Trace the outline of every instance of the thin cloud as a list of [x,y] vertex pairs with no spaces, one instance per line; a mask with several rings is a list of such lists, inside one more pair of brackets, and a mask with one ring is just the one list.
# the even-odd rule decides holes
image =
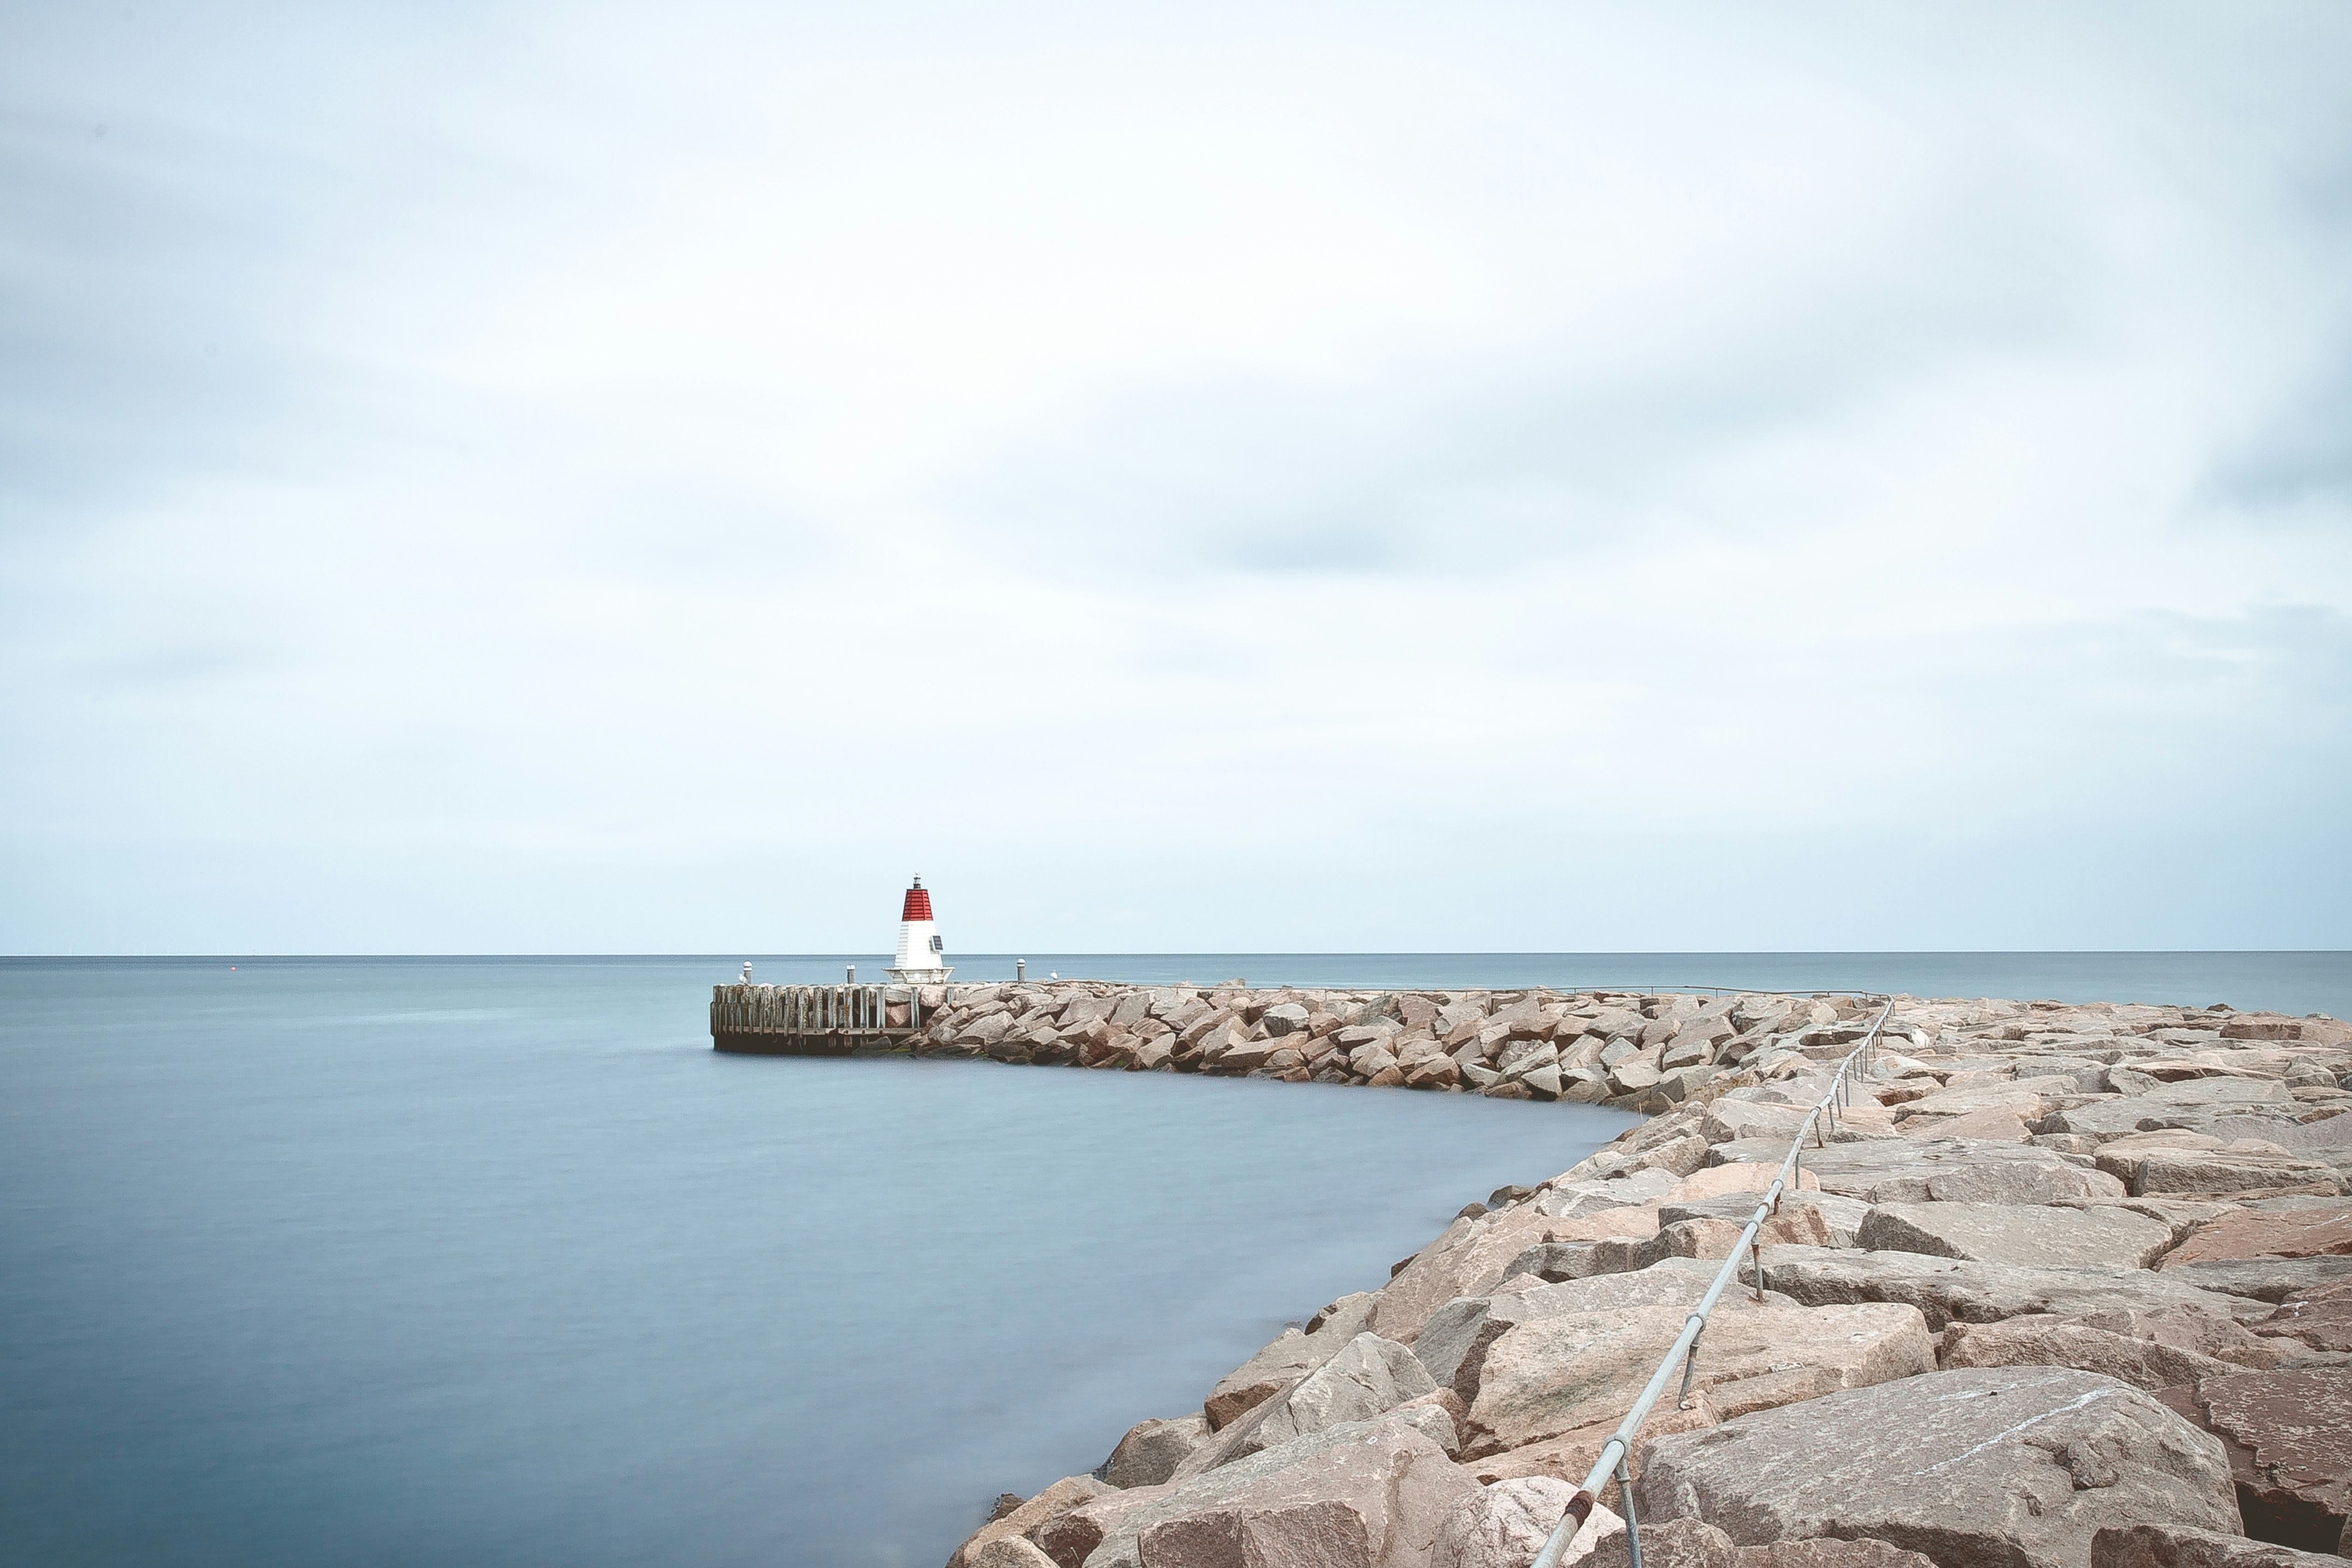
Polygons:
[[[808,948],[856,946],[871,891],[917,862],[970,914],[959,943],[1085,948],[2352,946],[2352,895],[2308,871],[2344,847],[2336,785],[2351,758],[2351,125],[2336,75],[2351,23],[2326,7],[1674,13],[1482,4],[1423,14],[1301,5],[1144,14],[1058,5],[804,14],[719,2],[670,7],[20,10],[0,26],[0,656],[12,696],[0,713],[0,946],[36,950]],[[1107,916],[1082,892],[1111,875],[1130,890]]]

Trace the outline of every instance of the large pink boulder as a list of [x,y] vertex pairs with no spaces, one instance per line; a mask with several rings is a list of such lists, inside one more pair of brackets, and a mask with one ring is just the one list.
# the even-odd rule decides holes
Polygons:
[[2340,1552],[2352,1510],[2352,1373],[2331,1367],[2235,1372],[2199,1381],[2186,1408],[2200,1424],[2224,1441],[2247,1531],[2280,1544],[2322,1552]]
[[2046,1315],[2028,1315],[1989,1325],[1951,1324],[1945,1332],[1938,1359],[1942,1368],[2033,1365],[2063,1366],[2104,1375],[2150,1391],[2174,1387],[2237,1370],[2231,1364],[2197,1353]]
[[2094,1539],[2089,1568],[2341,1568],[2342,1560],[2333,1554],[2317,1554],[2228,1534],[2178,1526],[2138,1524],[2102,1529]]
[[[1565,1515],[1577,1489],[1572,1483],[1549,1476],[1535,1476],[1497,1481],[1462,1500],[1442,1521],[1432,1552],[1431,1568],[1527,1568]],[[1610,1510],[1596,1505],[1562,1555],[1563,1565],[1583,1563],[1602,1539],[1623,1534],[1624,1521]]]
[[2308,1350],[2333,1352],[2352,1351],[2352,1283],[2337,1283],[2295,1293],[2265,1319],[2252,1325],[2252,1333],[2287,1342],[2296,1342]]
[[1941,1371],[1757,1413],[1725,1425],[1650,1442],[1637,1489],[1642,1521],[1706,1520],[1746,1546],[1830,1536],[1875,1539],[1932,1556],[1941,1568],[2081,1568],[2100,1528],[2147,1521],[2227,1531],[2238,1528],[2236,1501],[2222,1446],[2142,1391],[2104,1376],[2066,1369],[2036,1367]]
[[1063,1568],[1427,1568],[1441,1524],[1457,1504],[1478,1490],[1477,1482],[1411,1424],[1392,1418],[1336,1427],[1213,1469],[1189,1481],[1113,1495],[1063,1517],[1037,1534],[1037,1543]]
[[2276,1212],[2241,1209],[2197,1228],[2184,1243],[2167,1256],[2160,1267],[2211,1261],[2270,1257],[2287,1258],[2352,1254],[2352,1201],[2313,1209]]
[[[1464,1453],[1472,1459],[1561,1437],[1577,1429],[1622,1417],[1681,1331],[1688,1312],[1678,1303],[1563,1314],[1521,1322],[1487,1344],[1474,1391],[1463,1391],[1470,1405]],[[1933,1345],[1920,1312],[1906,1304],[1867,1303],[1823,1308],[1766,1307],[1724,1312],[1710,1318],[1700,1346],[1693,1396],[1717,1418],[1935,1370]]]
[[992,1542],[1026,1537],[1043,1524],[1112,1490],[1104,1483],[1089,1476],[1066,1478],[983,1525],[966,1540],[950,1558],[947,1568],[977,1568],[978,1554]]

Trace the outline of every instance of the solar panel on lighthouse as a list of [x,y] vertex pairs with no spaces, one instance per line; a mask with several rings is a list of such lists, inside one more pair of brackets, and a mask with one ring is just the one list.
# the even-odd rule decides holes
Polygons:
[[935,923],[930,896],[917,875],[904,896],[894,965],[885,972],[890,980],[902,983],[932,984],[945,981],[953,971],[945,963],[943,943]]

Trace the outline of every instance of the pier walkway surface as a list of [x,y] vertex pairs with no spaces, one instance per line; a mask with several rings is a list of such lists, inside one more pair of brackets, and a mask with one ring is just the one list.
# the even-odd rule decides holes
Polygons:
[[927,988],[833,1003],[845,1048],[1121,1070],[1191,1071],[1614,1104],[1646,1117],[1611,1145],[1541,1185],[1496,1190],[1375,1287],[1326,1303],[1212,1387],[1197,1410],[1139,1422],[1098,1469],[1003,1504],[951,1558],[952,1568],[1201,1568],[1238,1563],[1521,1568],[1533,1562],[1682,1568],[2341,1568],[2352,1483],[2352,1028],[2336,1019],[2148,1005],[1689,993],[1265,990],[1066,983]]

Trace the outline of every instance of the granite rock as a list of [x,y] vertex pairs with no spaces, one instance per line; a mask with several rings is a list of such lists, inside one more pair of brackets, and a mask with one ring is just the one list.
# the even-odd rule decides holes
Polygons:
[[2352,1282],[2352,1257],[2324,1255],[2294,1258],[2264,1258],[2179,1264],[2162,1270],[2162,1277],[2219,1293],[2276,1303],[2295,1296],[2306,1295],[2331,1285]]
[[2274,1103],[2197,1103],[2178,1102],[2163,1097],[2134,1096],[2088,1103],[2045,1116],[2036,1126],[2041,1134],[2073,1133],[2091,1135],[2105,1141],[2135,1133],[2168,1129],[2205,1132],[2226,1128],[2238,1136],[2268,1136],[2271,1130],[2296,1125],[2291,1095]]
[[[1762,1237],[1767,1242],[1803,1240],[1804,1244],[1845,1247],[1857,1246],[1859,1228],[1874,1209],[1859,1200],[1815,1192],[1801,1194],[1784,1193],[1780,1201],[1780,1218],[1790,1218],[1793,1228]],[[1711,1218],[1744,1226],[1757,1207],[1758,1194],[1734,1192],[1692,1201],[1671,1197],[1661,1203],[1657,1211],[1661,1228],[1692,1218]],[[1796,1218],[1794,1211],[1801,1208],[1814,1210],[1815,1218]],[[1812,1235],[1800,1236],[1793,1228],[1798,1225]]]
[[998,1540],[1028,1536],[1043,1524],[1113,1490],[1091,1476],[1076,1476],[1061,1479],[1008,1512],[1001,1512],[967,1539],[949,1559],[948,1568],[976,1568],[975,1557],[982,1548]]
[[967,1568],[1054,1568],[1053,1560],[1025,1538],[1018,1536],[994,1538],[982,1545],[967,1559]]
[[[1485,1294],[1504,1279],[1514,1261],[1531,1246],[1543,1245],[1553,1235],[1575,1238],[1603,1234],[1573,1228],[1590,1222],[1582,1216],[1563,1219],[1543,1213],[1541,1203],[1492,1213],[1481,1218],[1457,1219],[1438,1239],[1414,1257],[1378,1295],[1377,1304],[1366,1325],[1386,1337],[1410,1344],[1432,1314],[1452,1299]],[[1629,1207],[1605,1235],[1639,1234],[1653,1228],[1651,1219],[1637,1207]]]
[[[1696,1518],[1661,1520],[1651,1518],[1645,1506],[1636,1507],[1643,1568],[1740,1568],[1738,1545],[1722,1530]],[[1631,1568],[1630,1543],[1621,1537],[1593,1555],[1588,1568]]]
[[2082,1101],[2084,1097],[2080,1084],[2072,1074],[1973,1083],[1946,1089],[1907,1103],[1906,1118],[1925,1115],[1958,1116],[1991,1110],[2008,1113],[2031,1122]]
[[[1622,1416],[1682,1329],[1688,1312],[1677,1305],[1559,1314],[1517,1323],[1488,1344],[1468,1399],[1464,1457],[1475,1459]],[[1758,1307],[1710,1318],[1699,1360],[1695,1395],[1719,1416],[1933,1370],[1933,1345],[1919,1312],[1899,1305],[1873,1303],[1829,1308]]]
[[1759,1412],[1713,1428],[1653,1441],[1636,1490],[1643,1520],[1706,1519],[1743,1545],[1834,1536],[1868,1537],[1926,1554],[1943,1568],[2081,1568],[2100,1528],[2137,1523],[2177,1523],[2227,1532],[2237,1528],[2236,1504],[2221,1446],[2140,1390],[2094,1374],[2041,1367],[1957,1370],[1829,1395],[1815,1402]]
[[[1527,1568],[1563,1517],[1576,1489],[1572,1484],[1551,1477],[1528,1477],[1498,1481],[1459,1501],[1441,1522],[1431,1553],[1430,1568]],[[1563,1565],[1585,1563],[1601,1540],[1624,1534],[1624,1521],[1612,1511],[1596,1505],[1560,1558]]]
[[2352,1372],[2332,1370],[2232,1371],[2197,1383],[2189,1413],[2225,1444],[2246,1531],[2262,1539],[2306,1551],[2332,1552],[2341,1551],[2347,1515],[2352,1515]]
[[1213,1433],[1322,1364],[1365,1329],[1379,1301],[1378,1293],[1367,1292],[1334,1303],[1338,1310],[1312,1334],[1290,1328],[1216,1384],[1202,1406],[1208,1429]]
[[1964,1114],[1946,1116],[1932,1115],[1916,1116],[1903,1122],[1899,1128],[1904,1136],[1919,1138],[1949,1137],[2011,1143],[2024,1143],[2032,1134],[2032,1124],[2010,1108],[1989,1107]]
[[[1772,1166],[1750,1163],[1736,1163],[1704,1166],[1681,1178],[1661,1196],[1673,1202],[1687,1202],[1738,1193],[1760,1194],[1767,1190],[1777,1173]],[[1820,1177],[1812,1170],[1801,1170],[1795,1186],[1800,1191],[1819,1192]]]
[[1760,1547],[1748,1546],[1738,1548],[1738,1568],[1935,1568],[1934,1560],[1921,1553],[1899,1548],[1886,1542],[1869,1538],[1851,1539],[1825,1537],[1801,1541],[1776,1542]]
[[1434,1391],[1437,1385],[1409,1348],[1366,1331],[1358,1334],[1311,1372],[1232,1421],[1182,1459],[1170,1479],[1181,1481],[1202,1472],[1342,1423],[1368,1421],[1401,1405]]
[[[1577,1243],[1546,1243],[1528,1249],[1507,1266],[1504,1280],[1529,1274],[1552,1281],[1643,1270],[1668,1258],[1719,1260],[1732,1256],[1745,1229],[1747,1215],[1736,1219],[1702,1215],[1663,1225],[1654,1236]],[[1827,1247],[1832,1239],[1826,1218],[1818,1206],[1790,1202],[1763,1222],[1757,1239],[1764,1245],[1785,1244]]]
[[1278,1039],[1307,1030],[1311,1015],[1303,1005],[1297,1003],[1284,1003],[1267,1009],[1261,1017],[1260,1022],[1269,1036]]
[[1984,1326],[1956,1322],[1945,1329],[1937,1362],[1943,1368],[2039,1365],[2066,1367],[2102,1375],[2149,1390],[2195,1384],[2200,1378],[2235,1372],[2239,1368],[2207,1355],[2048,1315],[2030,1315]]
[[2352,1352],[2352,1282],[2342,1282],[2299,1293],[2281,1302],[2275,1311],[2252,1326],[2252,1332],[2258,1335],[2291,1340],[2310,1350],[2327,1352]]
[[2272,1344],[2231,1318],[2192,1308],[2177,1307],[2155,1310],[2115,1310],[2076,1314],[2058,1320],[2138,1339],[2246,1368],[2265,1370],[2275,1364],[2281,1353]]
[[[2102,1172],[2079,1168],[2053,1151],[2032,1145],[1983,1140],[1943,1139],[1917,1142],[1897,1139],[1842,1145],[1804,1152],[1803,1168],[1820,1180],[1822,1190],[1878,1205],[1894,1203],[1958,1202],[2040,1205],[2077,1198],[2125,1196],[2123,1182]],[[1759,1159],[1777,1165],[1786,1151],[1752,1139],[1717,1147],[1713,1160]]]
[[[1738,1546],[1727,1533],[1696,1519],[1676,1519],[1645,1524],[1641,1531],[1643,1568],[1934,1568],[1930,1558],[1872,1539],[1849,1540],[1832,1537],[1772,1542],[1762,1546]],[[1631,1568],[1631,1555],[1622,1539],[1601,1545],[1589,1568]]]
[[2344,1178],[2331,1164],[2290,1155],[2226,1147],[2218,1149],[2147,1148],[2116,1157],[2105,1148],[2097,1157],[2103,1169],[2123,1180],[2131,1195],[2178,1193],[2239,1193],[2271,1188],[2319,1186],[2339,1193],[2347,1189]]
[[1811,1108],[1743,1099],[1723,1098],[1710,1105],[1700,1130],[1711,1144],[1723,1144],[1743,1139],[1761,1139],[1776,1142],[1782,1151],[1806,1121]]
[[1913,1252],[1986,1262],[2040,1267],[2147,1268],[2171,1244],[2170,1226],[2111,1206],[2080,1208],[1944,1202],[1921,1204],[1887,1204],[1873,1207],[1856,1233],[1856,1244],[1864,1249]]
[[2167,1257],[2163,1266],[2258,1258],[2352,1254],[2352,1202],[2315,1210],[2273,1212],[2236,1209],[2200,1228]]
[[2341,1557],[2303,1552],[2239,1536],[2175,1525],[2134,1524],[2103,1528],[2094,1536],[2089,1568],[2341,1568]]
[[2189,1307],[2220,1315],[2254,1317],[2262,1315],[2250,1302],[2146,1270],[2053,1269],[1985,1263],[1915,1254],[1796,1247],[1765,1248],[1762,1259],[1766,1287],[1811,1305],[1872,1301],[1899,1301],[1919,1308],[1931,1329],[1939,1331],[1951,1322],[1992,1322],[2030,1313],[2074,1313]]
[[[1522,1322],[1578,1312],[1643,1307],[1677,1308],[1686,1313],[1705,1293],[1709,1280],[1700,1271],[1662,1264],[1634,1272],[1596,1276],[1504,1293],[1452,1301],[1432,1316],[1414,1343],[1413,1350],[1434,1382],[1467,1397],[1475,1393],[1487,1347],[1511,1328]],[[1736,1311],[1739,1297],[1725,1298]]]
[[2216,1074],[2172,1083],[2147,1098],[2169,1105],[2229,1105],[2291,1103],[2292,1097],[2285,1085],[2276,1079]]
[[1099,1474],[1108,1485],[1123,1490],[1163,1483],[1171,1479],[1181,1463],[1211,1437],[1205,1418],[1196,1415],[1171,1419],[1149,1419],[1135,1426],[1124,1436]]
[[1158,1490],[1164,1494],[1115,1516],[1098,1544],[1082,1561],[1090,1568],[1427,1568],[1440,1525],[1478,1486],[1422,1433],[1394,1419],[1337,1426]]

